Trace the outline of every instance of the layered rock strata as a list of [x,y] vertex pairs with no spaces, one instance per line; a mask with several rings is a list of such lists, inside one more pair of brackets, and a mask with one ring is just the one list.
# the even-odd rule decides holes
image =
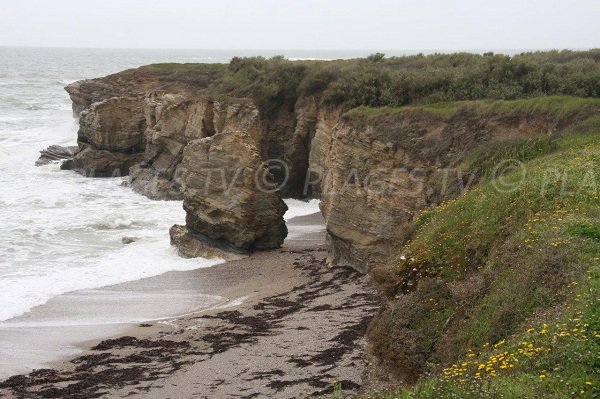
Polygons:
[[[281,247],[288,232],[283,217],[288,208],[278,194],[273,191],[273,178],[263,162],[251,136],[244,131],[232,131],[192,141],[186,146],[180,168],[181,178],[185,186],[184,196],[187,236],[183,226],[171,229],[172,242],[186,244],[178,246],[185,256],[211,256],[211,252],[202,250],[208,240],[229,244],[243,250],[261,250]],[[199,244],[194,246],[189,243],[192,238],[198,238]]]
[[410,238],[414,228],[414,220],[419,211],[427,206],[458,195],[479,180],[477,169],[463,171],[461,163],[467,154],[487,145],[510,143],[530,137],[550,136],[581,120],[585,115],[573,115],[562,118],[548,118],[535,113],[515,112],[510,113],[500,112],[482,115],[477,108],[465,107],[450,116],[438,115],[420,110],[385,113],[373,118],[351,112],[333,124],[322,121],[312,145],[311,170],[321,177],[313,191],[320,194],[322,212],[326,219],[329,250],[328,265],[349,266],[366,273],[373,267],[384,264],[392,251]]
[[173,95],[169,94],[159,95],[153,94],[144,99],[144,114],[147,127],[144,134],[146,146],[143,162],[131,169],[130,184],[135,191],[154,199],[183,199],[184,182],[181,178],[181,164],[184,149],[193,140],[209,137],[217,134],[239,130],[247,132],[256,143],[260,141],[261,128],[256,107],[247,100],[222,97],[218,98],[199,96]]
[[87,109],[81,113],[78,135],[78,142],[79,148],[72,159],[64,163],[62,168],[76,171],[90,177],[111,177],[128,175],[131,167],[144,159],[145,139],[144,133],[146,126],[141,99],[136,97],[113,97],[102,101],[94,103]]

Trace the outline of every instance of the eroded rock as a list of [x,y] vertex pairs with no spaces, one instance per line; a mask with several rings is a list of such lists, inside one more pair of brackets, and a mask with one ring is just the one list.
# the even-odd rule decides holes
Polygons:
[[72,170],[89,177],[117,177],[126,176],[133,165],[143,161],[143,153],[131,154],[107,151],[108,150],[98,150],[88,145],[82,145],[75,155],[73,159],[65,161],[60,168],[64,170]]
[[411,230],[413,215],[417,209],[422,209],[426,204],[424,186],[425,180],[432,166],[418,157],[415,153],[402,147],[400,142],[404,137],[385,136],[371,126],[362,126],[356,127],[349,123],[340,123],[333,131],[332,143],[325,159],[329,160],[327,167],[327,174],[323,181],[320,207],[326,219],[327,237],[329,248],[328,264],[336,266],[350,266],[362,272],[368,272],[372,267],[385,261],[392,248],[405,241]]
[[130,167],[144,160],[145,139],[144,132],[146,127],[142,99],[135,97],[113,97],[93,104],[81,113],[80,126],[78,133],[79,150],[75,154],[73,159],[63,163],[62,168],[76,171],[90,177],[100,177],[123,176],[128,175]]
[[248,256],[250,252],[242,250],[222,241],[212,240],[204,236],[192,233],[186,226],[175,225],[170,228],[169,232],[171,240],[171,244],[176,247],[180,256],[187,258],[203,257],[208,259],[219,258],[228,261],[238,260]]
[[39,166],[43,166],[55,161],[71,159],[74,155],[78,148],[77,146],[69,146],[65,147],[57,145],[51,145],[45,149],[40,151],[40,156],[34,165]]
[[[191,141],[185,149],[181,166],[181,175],[185,185],[184,198],[184,208],[186,212],[186,227],[194,235],[229,244],[244,250],[262,250],[280,247],[288,233],[283,217],[288,208],[278,194],[272,190],[271,180],[272,176],[263,163],[253,140],[247,132],[235,131],[215,135],[207,138]],[[176,244],[178,239],[172,239]]]
[[147,128],[145,132],[146,145],[144,162],[131,170],[130,185],[135,191],[153,199],[183,199],[183,183],[179,169],[183,156],[183,150],[190,141],[229,131],[240,130],[245,131],[258,143],[260,139],[261,130],[257,107],[248,100],[228,98],[217,99],[201,96],[163,94],[149,96],[145,101],[144,111]]

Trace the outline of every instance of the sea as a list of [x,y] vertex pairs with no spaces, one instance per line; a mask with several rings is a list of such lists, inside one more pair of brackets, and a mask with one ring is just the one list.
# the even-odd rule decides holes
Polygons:
[[[0,324],[22,315],[60,295],[80,290],[88,290],[159,275],[172,271],[183,271],[217,265],[221,260],[179,258],[169,243],[168,228],[176,223],[184,224],[185,214],[180,201],[154,201],[134,193],[122,184],[126,178],[87,178],[70,171],[62,171],[57,163],[36,167],[35,162],[41,150],[52,144],[75,145],[78,123],[72,112],[70,99],[64,89],[66,85],[77,80],[98,77],[147,64],[161,62],[228,62],[232,56],[282,54],[291,59],[321,59],[346,58],[364,55],[370,52],[266,51],[78,49],[56,48],[0,48]],[[290,200],[287,219],[317,211],[317,204]],[[124,236],[138,238],[134,243],[125,246],[121,241]]]

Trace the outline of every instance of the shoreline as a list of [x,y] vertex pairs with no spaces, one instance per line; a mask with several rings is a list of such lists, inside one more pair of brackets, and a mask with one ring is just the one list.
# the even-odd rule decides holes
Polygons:
[[[213,266],[181,271],[170,271],[159,275],[98,288],[73,291],[54,297],[44,304],[37,306],[27,313],[0,323],[0,380],[18,373],[24,373],[55,364],[56,360],[67,360],[83,352],[95,340],[118,335],[140,324],[156,323],[227,304],[232,297],[237,297],[234,287],[244,288],[261,276],[253,274],[258,270],[245,269],[243,273],[225,262]],[[293,216],[287,221],[291,234],[287,244],[294,246],[294,242],[324,228],[320,214]]]
[[[259,396],[294,397],[300,394],[327,391],[335,380],[342,381],[345,389],[354,389],[360,386],[364,368],[362,339],[367,323],[376,311],[378,303],[367,277],[349,269],[330,269],[324,266],[325,251],[324,234],[323,230],[288,239],[281,249],[256,253],[247,258],[193,271],[173,272],[146,280],[160,280],[179,285],[205,283],[200,289],[204,294],[219,296],[222,300],[177,316],[160,318],[150,322],[123,325],[112,333],[78,341],[79,353],[66,355],[45,365],[46,369],[25,375],[14,375],[0,384],[0,393],[9,397],[51,397],[50,389],[66,398],[106,396],[179,397],[228,397],[235,391],[254,391]],[[320,214],[297,217],[288,221],[288,226],[314,226],[323,222]],[[231,383],[220,385],[217,381],[234,372],[248,375],[246,380],[230,375]],[[252,359],[249,365],[242,366],[239,359]],[[177,381],[174,387],[166,388],[166,381]],[[202,375],[203,387],[198,387],[198,372]],[[149,281],[140,280],[125,285],[145,284]],[[91,376],[95,382],[90,385],[84,381]],[[278,353],[277,359],[270,359],[269,353]],[[274,361],[277,367],[266,370]]]

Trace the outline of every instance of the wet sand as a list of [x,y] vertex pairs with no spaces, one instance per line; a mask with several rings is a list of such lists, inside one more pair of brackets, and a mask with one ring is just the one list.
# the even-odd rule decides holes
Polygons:
[[[331,391],[334,381],[340,381],[346,390],[360,387],[364,365],[364,332],[377,307],[377,301],[366,277],[348,269],[330,269],[325,266],[324,234],[321,216],[316,214],[289,220],[290,236],[282,249],[257,253],[245,259],[191,272],[173,272],[157,277],[111,287],[115,300],[106,302],[108,294],[86,295],[82,293],[67,295],[36,310],[47,314],[47,320],[56,320],[60,309],[74,309],[80,320],[93,311],[95,320],[106,319],[106,324],[87,326],[80,325],[56,327],[26,326],[24,321],[10,333],[0,329],[0,340],[7,338],[19,343],[19,336],[25,351],[28,340],[40,342],[39,335],[45,335],[43,348],[61,353],[62,360],[43,364],[48,368],[25,375],[14,376],[0,383],[0,394],[7,397],[50,398],[130,397],[159,398],[297,397]],[[137,323],[111,322],[110,317],[129,317],[138,308]],[[175,311],[177,318],[157,315]],[[120,305],[126,297],[130,306]],[[74,348],[72,352],[65,351],[65,346]],[[46,335],[44,328],[55,332]],[[108,335],[114,338],[99,342]]]

